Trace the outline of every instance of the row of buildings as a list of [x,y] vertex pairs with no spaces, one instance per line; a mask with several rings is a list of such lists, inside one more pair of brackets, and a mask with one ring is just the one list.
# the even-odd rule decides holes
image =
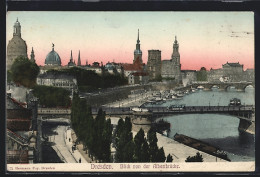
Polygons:
[[[74,89],[78,86],[75,77],[64,74],[59,75],[50,73],[46,73],[47,70],[52,69],[62,69],[68,67],[79,67],[83,69],[95,71],[98,75],[105,71],[111,74],[116,72],[121,74],[128,78],[128,84],[145,84],[150,81],[164,79],[173,81],[177,83],[187,83],[199,80],[197,76],[200,71],[192,70],[181,70],[181,66],[179,48],[179,44],[175,35],[172,54],[170,59],[161,60],[161,50],[148,50],[148,57],[147,64],[143,63],[141,45],[140,46],[139,29],[138,31],[137,42],[132,63],[121,63],[109,62],[104,65],[97,62],[94,62],[91,66],[86,60],[86,64],[82,64],[79,50],[77,62],[73,59],[72,50],[71,52],[70,59],[67,64],[62,66],[61,58],[54,48],[54,44],[52,44],[52,50],[46,55],[45,64],[44,66],[40,66],[40,74],[37,80],[37,84],[62,87],[70,89]],[[238,63],[228,63],[222,65],[222,68],[218,69],[211,69],[206,71],[207,77],[207,81],[214,82],[241,81],[239,80],[254,81],[254,69],[248,69],[245,72],[242,65]],[[7,48],[7,69],[10,69],[13,62],[16,57],[21,56],[27,57],[27,46],[25,41],[21,37],[21,26],[17,18],[17,20],[14,25],[13,37],[9,42]],[[31,61],[35,62],[35,57],[33,47],[32,49],[30,59]]]

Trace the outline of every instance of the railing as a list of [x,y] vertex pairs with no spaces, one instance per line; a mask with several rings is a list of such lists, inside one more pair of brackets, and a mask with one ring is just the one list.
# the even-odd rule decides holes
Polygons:
[[50,114],[65,115],[63,114],[67,115],[71,114],[71,109],[61,108],[38,108],[38,114],[43,115],[52,115]]
[[10,139],[11,138],[18,143],[24,146],[25,145],[27,145],[27,140],[19,135],[18,135],[15,133],[7,129],[7,137],[8,135]]

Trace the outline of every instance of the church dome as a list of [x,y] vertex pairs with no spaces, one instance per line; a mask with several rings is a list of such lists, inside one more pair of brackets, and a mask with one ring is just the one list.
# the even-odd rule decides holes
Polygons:
[[53,48],[51,52],[50,51],[46,57],[45,61],[45,65],[56,65],[60,66],[61,65],[61,61],[60,57],[58,53],[54,51],[54,45]]

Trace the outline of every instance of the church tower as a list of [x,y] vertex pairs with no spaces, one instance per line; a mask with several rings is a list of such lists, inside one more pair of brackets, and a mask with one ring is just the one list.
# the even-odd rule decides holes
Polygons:
[[140,62],[143,63],[142,58],[142,52],[140,48],[139,32],[139,28],[138,30],[138,34],[136,48],[134,51],[134,59],[133,63],[135,63],[136,59],[139,58]]
[[30,60],[35,63],[35,57],[33,48],[32,46],[31,56]]
[[173,51],[171,59],[177,64],[180,64],[180,59],[179,48],[179,44],[177,40],[177,38],[175,35],[175,40],[173,44]]
[[81,66],[81,65],[80,52],[80,50],[78,56],[78,61],[77,65],[80,66]]
[[177,38],[175,35],[175,39],[173,45],[173,52],[170,60],[164,60],[162,61],[161,76],[164,78],[174,78],[175,82],[180,83],[182,83],[181,66],[180,61],[179,44],[177,40]]
[[21,26],[17,17],[17,19],[13,27],[13,38],[8,42],[7,49],[7,62],[6,60],[7,66],[7,70],[11,68],[11,66],[16,58],[21,56],[24,57],[28,58],[27,51],[27,45],[25,41],[21,38]]

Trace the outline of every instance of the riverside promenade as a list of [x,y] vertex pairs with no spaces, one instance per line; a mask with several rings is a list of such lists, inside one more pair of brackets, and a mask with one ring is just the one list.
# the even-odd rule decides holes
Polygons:
[[130,96],[126,99],[115,101],[117,102],[109,103],[102,106],[115,107],[126,107],[135,106],[139,106],[146,102],[151,98],[153,97],[152,95],[152,91],[147,91],[149,92],[138,94],[134,94],[128,95]]

